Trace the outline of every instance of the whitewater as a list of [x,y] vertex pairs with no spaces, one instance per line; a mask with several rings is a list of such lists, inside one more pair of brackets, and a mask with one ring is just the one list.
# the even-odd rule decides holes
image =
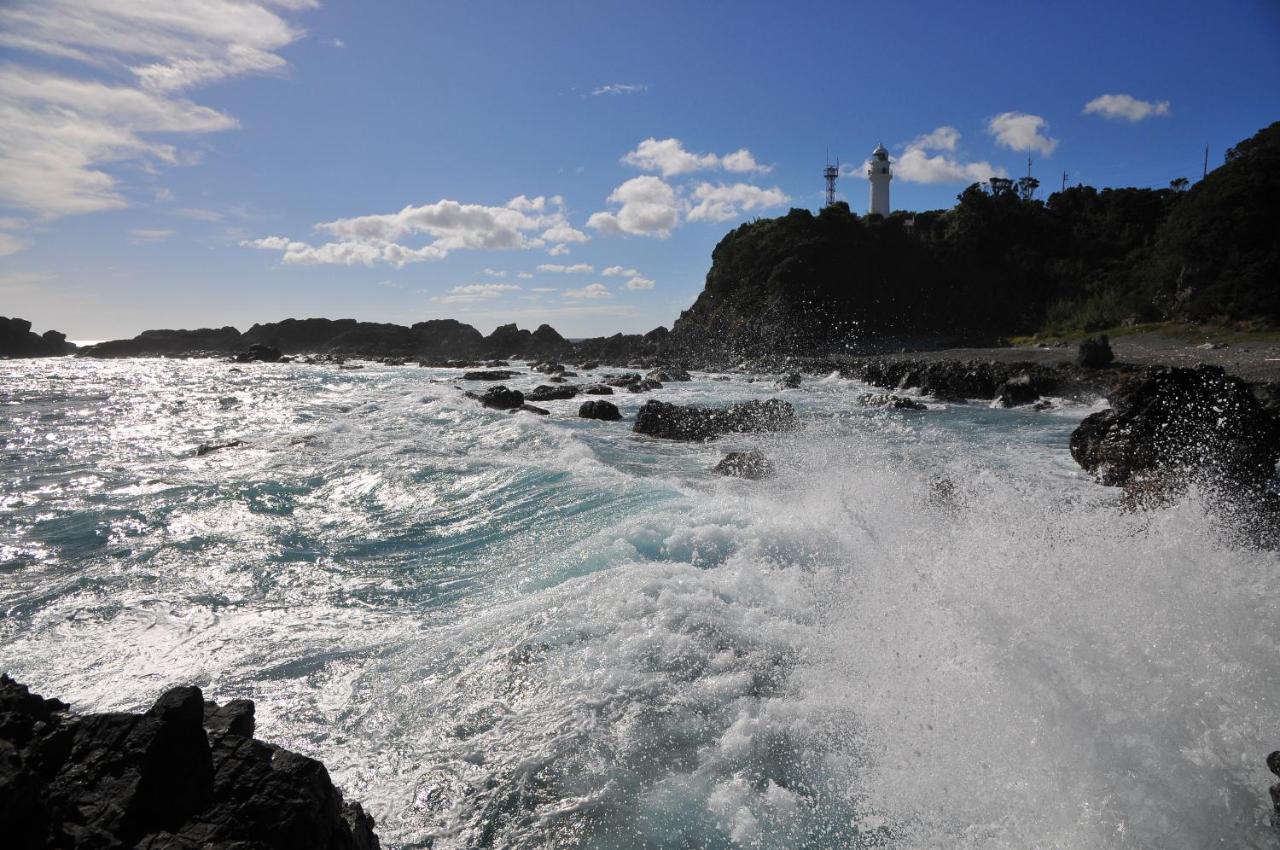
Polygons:
[[[577,419],[578,399],[539,403],[551,416],[489,411],[461,395],[460,370],[368,365],[364,368],[204,361],[55,359],[0,362],[0,667],[38,691],[88,711],[145,709],[167,686],[196,683],[211,700],[255,699],[259,737],[323,760],[338,785],[375,815],[383,847],[745,848],[948,847],[1172,848],[1275,847],[1263,757],[1280,746],[1280,556],[1240,546],[1216,527],[1195,495],[1157,510],[1123,511],[1119,494],[1089,481],[1070,460],[1066,440],[1079,419],[1106,404],[1062,401],[1050,412],[930,402],[927,412],[870,410],[856,404],[866,386],[834,376],[808,378],[799,390],[773,390],[775,376],[705,375],[646,394],[610,396],[629,419],[646,398],[707,405],[779,396],[797,407],[799,430],[683,444],[635,436],[629,425]],[[711,470],[725,451],[754,448],[773,459],[778,475],[759,482],[722,478]],[[196,457],[196,446],[230,439],[245,444]],[[527,373],[505,383],[526,391],[545,378]]]

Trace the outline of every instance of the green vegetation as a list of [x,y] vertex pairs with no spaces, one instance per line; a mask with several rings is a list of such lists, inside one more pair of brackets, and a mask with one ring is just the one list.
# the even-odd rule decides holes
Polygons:
[[1166,189],[1072,187],[1039,200],[1037,181],[998,179],[966,188],[952,210],[859,217],[840,203],[814,214],[797,208],[781,218],[753,221],[728,234],[715,249],[704,292],[676,324],[676,336],[689,341],[713,339],[742,352],[854,347],[874,340],[990,342],[996,338],[1037,333],[1060,337],[1168,323],[1206,323],[1236,333],[1269,330],[1280,324],[1280,125],[1279,121],[1228,151],[1225,163],[1193,187],[1179,177]]

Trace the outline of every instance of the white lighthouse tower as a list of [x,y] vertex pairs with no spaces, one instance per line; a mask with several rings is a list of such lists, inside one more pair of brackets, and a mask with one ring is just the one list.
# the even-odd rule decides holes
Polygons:
[[868,213],[887,217],[890,212],[890,197],[889,193],[892,174],[888,152],[881,143],[873,152],[868,171],[868,177],[870,184],[870,191]]

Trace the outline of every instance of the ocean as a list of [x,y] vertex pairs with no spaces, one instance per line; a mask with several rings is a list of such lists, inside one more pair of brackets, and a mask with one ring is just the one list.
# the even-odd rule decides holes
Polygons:
[[[85,710],[142,710],[169,685],[198,684],[212,700],[255,699],[260,737],[323,760],[338,785],[375,815],[384,848],[1273,847],[1264,756],[1280,746],[1280,556],[1240,546],[1212,522],[1195,494],[1158,510],[1124,511],[1118,492],[1089,481],[1068,456],[1068,434],[1097,404],[1061,402],[1050,412],[931,402],[929,411],[863,409],[856,398],[869,388],[833,375],[779,391],[770,377],[703,375],[641,395],[612,395],[629,419],[647,398],[704,405],[778,396],[796,405],[799,429],[688,445],[635,436],[629,425],[577,419],[578,399],[537,403],[552,415],[492,412],[461,396],[458,370],[65,358],[1,361],[0,666],[36,690]],[[723,478],[711,470],[725,451],[753,448],[770,457],[778,475],[762,482]],[[196,457],[197,445],[232,440],[244,443]],[[528,390],[545,377],[526,373],[506,384]]]

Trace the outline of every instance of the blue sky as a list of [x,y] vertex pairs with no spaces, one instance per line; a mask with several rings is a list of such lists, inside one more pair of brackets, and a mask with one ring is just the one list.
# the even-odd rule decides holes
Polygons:
[[1022,174],[1028,155],[1045,186],[1071,184],[1163,186],[1176,176],[1198,178],[1205,144],[1215,165],[1226,147],[1280,117],[1280,5],[1272,0],[1205,3],[679,3],[313,2],[309,0],[11,0],[0,6],[0,312],[88,339],[131,335],[147,327],[247,325],[294,315],[404,322],[452,316],[488,331],[501,322],[550,323],[571,337],[667,326],[699,293],[716,241],[739,222],[820,204],[826,151],[848,167],[838,187],[857,211],[867,206],[861,163],[880,140],[895,158],[894,209],[947,208],[964,185],[995,173]]

